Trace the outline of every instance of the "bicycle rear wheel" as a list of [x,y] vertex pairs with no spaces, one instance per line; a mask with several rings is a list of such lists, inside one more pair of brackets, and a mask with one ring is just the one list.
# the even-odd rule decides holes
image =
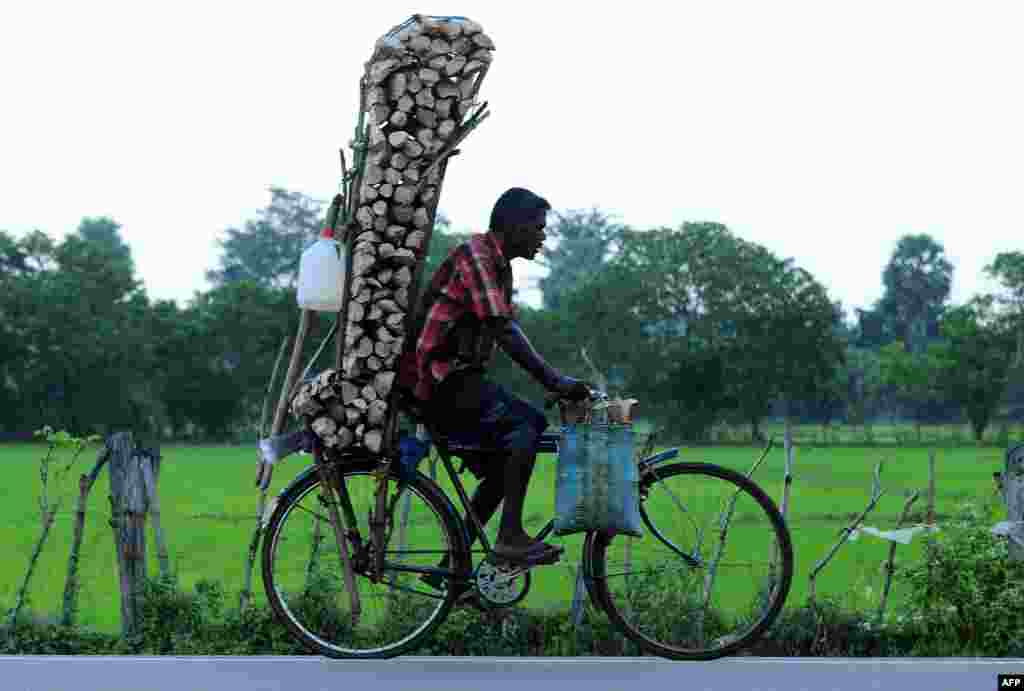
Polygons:
[[273,611],[295,637],[312,652],[335,658],[392,658],[413,649],[442,623],[454,604],[453,574],[443,592],[438,592],[418,579],[427,569],[435,568],[446,553],[463,579],[469,573],[469,557],[460,522],[446,497],[432,481],[421,475],[395,499],[396,482],[390,482],[389,503],[395,500],[390,536],[385,548],[385,565],[382,583],[372,583],[367,574],[373,556],[369,543],[369,512],[374,503],[376,480],[372,474],[377,460],[371,458],[347,463],[341,470],[362,540],[358,545],[350,533],[348,543],[362,612],[357,623],[353,626],[350,600],[326,501],[317,471],[304,476],[282,496],[266,526],[262,557],[264,588]]
[[759,639],[779,615],[792,582],[793,554],[789,532],[775,504],[755,483],[733,470],[703,463],[684,463],[650,469],[640,478],[641,514],[646,529],[643,538],[592,533],[585,546],[591,566],[594,598],[626,635],[646,652],[672,659],[707,660],[731,655]]

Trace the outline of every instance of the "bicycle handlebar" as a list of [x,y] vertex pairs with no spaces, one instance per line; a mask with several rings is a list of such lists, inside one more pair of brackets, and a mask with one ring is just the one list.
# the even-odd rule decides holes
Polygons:
[[[551,392],[545,395],[545,409],[550,409],[555,403],[567,398],[566,396],[558,392]],[[605,393],[595,388],[588,387],[590,394],[588,398],[591,402],[608,400],[609,396]]]

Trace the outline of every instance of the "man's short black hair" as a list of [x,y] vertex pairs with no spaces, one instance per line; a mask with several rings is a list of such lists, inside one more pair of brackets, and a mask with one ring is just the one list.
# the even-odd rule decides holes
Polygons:
[[490,220],[490,229],[501,232],[520,224],[528,223],[545,214],[552,208],[547,200],[523,188],[511,188],[501,195],[493,208]]

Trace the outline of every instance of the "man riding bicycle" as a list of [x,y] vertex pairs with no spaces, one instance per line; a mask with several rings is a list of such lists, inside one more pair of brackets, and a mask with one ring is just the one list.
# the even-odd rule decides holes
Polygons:
[[[511,188],[499,197],[492,211],[489,232],[478,234],[454,249],[437,270],[424,294],[419,313],[422,325],[415,343],[408,344],[400,369],[400,386],[408,391],[437,428],[451,441],[503,450],[499,457],[468,454],[464,460],[472,473],[481,480],[470,503],[484,526],[504,499],[504,507],[494,552],[499,558],[517,565],[527,566],[557,561],[563,549],[533,539],[521,525],[524,502],[536,457],[538,441],[548,424],[542,411],[511,394],[485,376],[492,354],[498,345],[547,390],[577,401],[590,394],[585,383],[558,373],[534,349],[520,327],[512,300],[512,274],[510,261],[517,257],[533,260],[545,241],[546,214],[551,209],[549,202],[525,189]],[[478,539],[473,523],[469,523],[470,543]],[[439,585],[439,579],[424,578],[429,584]]]

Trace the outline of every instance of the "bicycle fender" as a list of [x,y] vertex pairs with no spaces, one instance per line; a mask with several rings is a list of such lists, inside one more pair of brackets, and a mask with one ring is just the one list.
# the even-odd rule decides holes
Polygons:
[[676,457],[679,455],[679,448],[671,448],[647,458],[640,462],[639,464],[641,471],[645,471],[654,466],[663,463]]
[[[311,475],[315,475],[318,471],[317,466],[313,464],[304,469],[292,479],[290,483],[281,490],[277,495],[279,499],[282,498]],[[346,465],[350,467],[357,468],[364,465],[366,470],[372,470],[375,466],[375,461],[371,459],[350,460]]]
[[277,495],[279,499],[281,499],[290,493],[296,486],[305,481],[308,476],[317,472],[316,466],[314,464],[313,466],[309,466],[303,470],[288,483]]

